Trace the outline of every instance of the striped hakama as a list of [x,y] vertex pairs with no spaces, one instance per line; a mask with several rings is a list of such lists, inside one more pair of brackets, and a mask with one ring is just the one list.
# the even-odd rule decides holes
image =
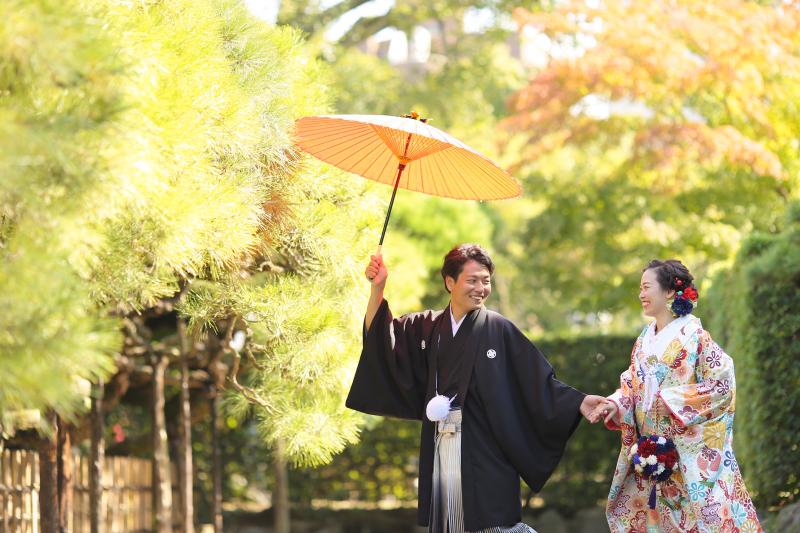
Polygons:
[[[461,462],[461,440],[462,410],[453,410],[442,423],[438,424],[435,448],[433,479],[433,496],[431,500],[431,508],[429,533],[470,533],[464,531],[464,517],[462,501]],[[483,529],[476,533],[537,533],[532,528],[522,523],[509,527],[494,527]]]

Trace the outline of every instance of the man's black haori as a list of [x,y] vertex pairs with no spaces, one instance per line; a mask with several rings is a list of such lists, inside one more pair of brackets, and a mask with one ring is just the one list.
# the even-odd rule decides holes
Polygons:
[[[426,404],[435,394],[436,371],[439,367],[439,392],[451,396],[456,392],[463,415],[461,462],[462,486],[465,532],[515,524],[521,522],[520,476],[535,493],[541,490],[562,457],[567,441],[581,420],[580,407],[585,395],[557,380],[552,367],[533,344],[508,319],[484,308],[470,311],[453,338],[449,310],[406,314],[394,320],[387,301],[383,300],[365,336],[362,354],[346,404],[349,408],[369,414],[422,421],[419,475],[418,524],[429,526],[436,426],[425,417]],[[444,381],[442,370],[446,368],[451,369]]]

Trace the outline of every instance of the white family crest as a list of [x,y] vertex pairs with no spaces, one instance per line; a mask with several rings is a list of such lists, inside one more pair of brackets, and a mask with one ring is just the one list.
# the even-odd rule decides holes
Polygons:
[[421,345],[421,349],[425,350],[426,344],[424,340],[422,340]]
[[487,351],[487,357],[491,359],[495,358],[496,356],[497,355],[495,350],[493,349],[491,349]]

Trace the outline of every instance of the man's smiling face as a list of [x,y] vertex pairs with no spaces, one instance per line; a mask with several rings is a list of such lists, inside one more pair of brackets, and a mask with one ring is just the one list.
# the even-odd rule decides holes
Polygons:
[[456,281],[451,277],[446,277],[446,283],[451,295],[451,301],[454,315],[457,321],[470,311],[481,308],[491,292],[491,274],[485,266],[478,262],[470,260],[464,266]]

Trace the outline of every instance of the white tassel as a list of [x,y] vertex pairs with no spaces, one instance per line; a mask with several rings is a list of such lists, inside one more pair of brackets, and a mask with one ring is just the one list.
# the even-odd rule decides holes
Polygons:
[[642,410],[646,413],[650,411],[654,403],[656,396],[659,391],[659,383],[657,377],[653,371],[645,370],[645,391]]
[[451,404],[455,396],[452,398],[448,398],[445,396],[437,394],[428,403],[426,409],[426,414],[429,419],[434,422],[440,422],[445,420],[449,413]]

